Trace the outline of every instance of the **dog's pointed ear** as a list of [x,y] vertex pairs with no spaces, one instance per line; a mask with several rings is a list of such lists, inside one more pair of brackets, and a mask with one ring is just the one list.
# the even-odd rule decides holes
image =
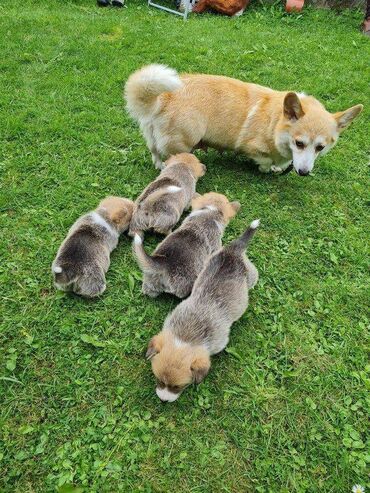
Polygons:
[[354,118],[360,114],[363,108],[363,104],[358,104],[344,111],[340,112],[338,112],[333,115],[336,121],[337,121],[338,131],[341,132],[352,122]]
[[284,115],[288,120],[295,121],[304,116],[304,112],[302,108],[300,100],[298,96],[295,92],[288,92],[284,99]]
[[157,354],[160,352],[163,347],[164,343],[164,338],[162,333],[159,333],[150,340],[146,353],[146,359],[150,360],[151,359]]
[[209,371],[210,367],[210,358],[208,352],[204,349],[199,349],[194,356],[193,360],[191,364],[191,369],[193,377],[194,383],[198,384],[204,380]]

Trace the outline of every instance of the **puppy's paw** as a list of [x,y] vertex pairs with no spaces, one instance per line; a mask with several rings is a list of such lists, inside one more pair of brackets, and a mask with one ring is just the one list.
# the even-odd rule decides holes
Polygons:
[[152,298],[158,297],[158,296],[160,293],[152,289],[152,288],[145,284],[143,284],[142,288],[142,292],[143,294],[148,296]]
[[284,171],[283,170],[282,168],[278,166],[272,165],[270,169],[272,173],[276,174],[280,174]]

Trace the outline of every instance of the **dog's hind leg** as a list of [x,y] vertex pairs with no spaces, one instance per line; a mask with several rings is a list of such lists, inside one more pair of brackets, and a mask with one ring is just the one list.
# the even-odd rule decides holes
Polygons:
[[153,124],[142,124],[141,127],[142,131],[148,147],[151,153],[152,157],[152,161],[156,168],[161,170],[164,166],[162,161],[160,152],[158,148],[154,129]]

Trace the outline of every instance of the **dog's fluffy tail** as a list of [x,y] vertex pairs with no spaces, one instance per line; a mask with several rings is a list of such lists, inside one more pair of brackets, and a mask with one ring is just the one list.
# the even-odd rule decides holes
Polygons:
[[134,237],[133,246],[133,250],[138,262],[141,269],[145,272],[149,272],[158,271],[162,270],[160,262],[158,258],[148,255],[143,246],[143,241],[141,236],[136,233]]
[[158,96],[165,92],[171,92],[180,88],[183,84],[176,71],[164,65],[156,64],[151,64],[140,69],[132,74],[127,81],[125,87],[125,97],[127,104],[127,108],[132,117],[138,120],[144,117],[150,116],[154,111]]
[[248,228],[240,237],[235,240],[231,242],[229,246],[238,250],[244,250],[246,249],[248,244],[251,240],[260,224],[260,220],[259,219],[252,221],[252,222]]

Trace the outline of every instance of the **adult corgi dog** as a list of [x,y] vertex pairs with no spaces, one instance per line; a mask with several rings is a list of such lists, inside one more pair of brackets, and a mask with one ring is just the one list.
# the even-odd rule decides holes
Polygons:
[[129,113],[139,123],[156,167],[162,168],[162,160],[173,154],[190,151],[200,145],[233,150],[243,153],[258,164],[261,172],[283,172],[291,163],[298,174],[304,176],[311,172],[317,157],[326,153],[334,146],[340,134],[362,110],[363,106],[359,104],[346,110],[332,114],[314,97],[289,91],[276,91],[266,87],[222,76],[198,74],[186,74],[178,75],[176,71],[163,65],[154,64],[143,67],[130,76],[125,87],[125,96]]

